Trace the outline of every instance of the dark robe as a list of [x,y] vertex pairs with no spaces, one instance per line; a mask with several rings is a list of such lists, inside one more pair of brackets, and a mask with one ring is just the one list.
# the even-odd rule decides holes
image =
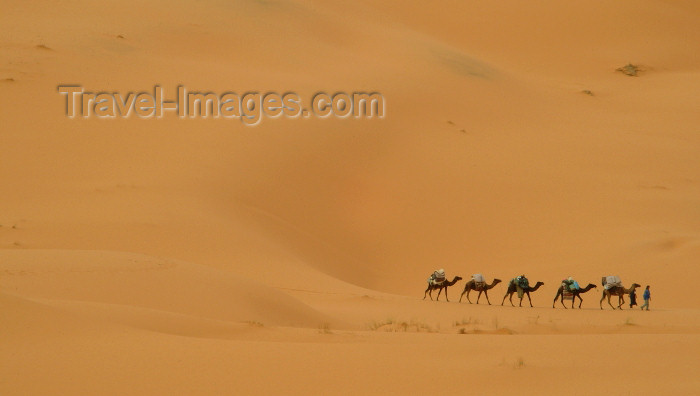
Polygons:
[[633,291],[629,293],[630,303],[630,308],[637,305],[636,298],[636,293],[637,292]]

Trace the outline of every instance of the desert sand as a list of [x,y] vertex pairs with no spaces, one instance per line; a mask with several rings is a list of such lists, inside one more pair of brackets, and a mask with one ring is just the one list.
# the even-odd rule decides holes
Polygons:
[[[0,395],[431,394],[594,394],[619,395],[700,394],[700,266],[700,50],[700,3],[688,0],[489,2],[345,1],[193,1],[49,2],[9,0],[0,15]],[[377,91],[387,99],[384,119],[265,119],[254,128],[226,119],[67,118],[56,86],[72,84],[103,91],[148,91],[158,83],[171,95],[179,84],[198,90],[299,92]],[[651,310],[598,308],[605,274],[652,287]],[[521,274],[545,283],[532,297],[534,307],[500,306],[508,281]],[[599,287],[583,295],[582,309],[551,308],[560,280],[569,276]],[[422,300],[427,278],[438,267],[465,279],[448,289],[450,302]],[[475,273],[504,280],[476,305],[458,301],[465,282]],[[615,70],[629,63],[641,68],[636,77]]]

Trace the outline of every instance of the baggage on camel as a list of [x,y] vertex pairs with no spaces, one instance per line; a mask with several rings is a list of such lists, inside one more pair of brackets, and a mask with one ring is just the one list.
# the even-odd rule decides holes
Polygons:
[[564,289],[562,293],[563,299],[564,300],[573,301],[574,297],[574,294],[570,290]]
[[565,292],[569,291],[574,291],[580,289],[580,287],[577,281],[576,281],[571,277],[567,279],[562,280],[562,285],[564,288]]
[[515,278],[516,284],[522,288],[529,288],[529,282],[525,275],[522,275]]
[[518,293],[518,297],[522,299],[522,298],[524,294],[524,290],[529,288],[529,282],[525,275],[522,275],[517,277],[512,281],[515,283],[517,292]]
[[568,279],[563,279],[561,285],[562,283],[562,290],[563,300],[573,300],[572,286],[572,282]]
[[438,270],[433,272],[433,274],[428,279],[428,283],[431,285],[439,285],[446,281],[446,276],[445,271],[444,269],[440,269]]
[[622,287],[622,283],[619,277],[617,276],[607,276],[603,278],[603,285],[606,290],[609,290],[614,287]]

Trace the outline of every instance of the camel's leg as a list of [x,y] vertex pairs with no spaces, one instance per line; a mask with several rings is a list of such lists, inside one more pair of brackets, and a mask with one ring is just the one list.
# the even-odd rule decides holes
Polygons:
[[602,296],[600,302],[600,307],[601,311],[603,309],[602,304],[603,300],[604,302],[605,296],[605,291],[603,291]]
[[468,300],[471,305],[472,303],[469,296],[470,296],[471,289],[470,288],[467,292],[467,296],[466,294],[467,300]]
[[[428,285],[428,287],[425,292],[424,295],[423,301],[424,299],[425,301],[426,295],[427,297],[429,290],[430,292],[430,285]],[[432,301],[432,296],[431,299]]]
[[513,302],[512,301],[512,296],[514,292],[511,292],[509,289],[504,296],[502,301],[502,305],[504,305],[505,300],[508,296],[509,298],[509,300],[512,306],[514,306]]
[[623,309],[622,306],[623,304],[624,306],[624,295],[620,295],[619,298],[619,304],[618,308],[621,310]]
[[447,294],[447,289],[446,289],[443,287],[442,287],[438,289],[438,295],[436,299],[434,300],[436,301],[440,301],[440,294],[442,293],[442,289],[445,289],[445,294]]
[[563,292],[559,289],[553,303],[553,309],[555,305],[556,300],[560,298],[560,302],[562,306],[566,309],[568,309],[567,308],[564,303],[564,297]]
[[481,296],[483,291],[479,291],[478,297],[477,298],[477,302],[475,303],[479,304],[480,296]]
[[[462,298],[464,297],[465,293],[467,293],[467,287],[466,285],[463,291],[460,296],[459,302],[461,303]],[[467,298],[468,300],[468,297]]]
[[446,286],[444,287],[445,293],[445,297],[447,302],[449,302],[449,300],[447,294],[448,287]]
[[488,291],[486,290],[484,290],[484,294],[486,298],[489,305],[491,305],[490,301],[488,297]]
[[615,310],[615,308],[616,307],[612,306],[610,299],[611,301],[611,294],[608,294],[607,299],[608,302],[612,309]]
[[527,296],[528,296],[529,302],[531,306],[532,307],[533,307],[531,299],[529,292],[530,291],[526,292]]
[[575,295],[579,298],[580,302],[579,305],[579,309],[581,309],[582,301],[583,301],[579,294],[577,294]]

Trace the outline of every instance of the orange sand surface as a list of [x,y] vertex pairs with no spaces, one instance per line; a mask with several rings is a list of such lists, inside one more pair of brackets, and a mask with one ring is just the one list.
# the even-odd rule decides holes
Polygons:
[[[700,2],[687,0],[426,2],[400,1],[229,0],[122,2],[8,0],[0,8],[0,395],[441,394],[594,394],[619,395],[700,394],[700,265]],[[253,128],[227,119],[129,119],[68,118],[57,86],[73,84],[95,92],[149,91],[158,83],[171,98],[180,84],[201,91],[293,91],[305,98],[318,91],[377,91],[387,99],[384,119],[265,119]],[[602,275],[619,275],[625,284],[652,285],[651,311],[599,309]],[[569,276],[599,286],[584,296],[581,311],[550,306],[561,280]],[[544,284],[522,308],[500,305],[509,280],[521,273]],[[428,275],[438,267],[466,279],[449,288],[450,302],[422,300]],[[479,305],[458,301],[465,282],[475,273],[502,280]],[[641,68],[636,78],[615,70],[631,63]]]

